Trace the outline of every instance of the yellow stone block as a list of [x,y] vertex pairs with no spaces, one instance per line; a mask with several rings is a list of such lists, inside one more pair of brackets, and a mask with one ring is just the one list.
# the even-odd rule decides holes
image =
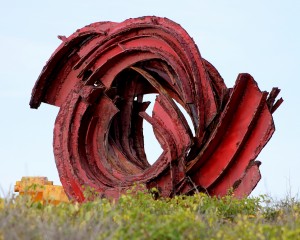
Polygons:
[[32,200],[35,202],[49,203],[57,205],[58,204],[62,202],[69,202],[69,200],[62,187],[63,186],[53,185],[53,181],[48,181],[47,177],[22,177],[21,181],[17,181],[15,185],[14,190],[15,192],[19,192],[19,195],[24,195],[31,196]]

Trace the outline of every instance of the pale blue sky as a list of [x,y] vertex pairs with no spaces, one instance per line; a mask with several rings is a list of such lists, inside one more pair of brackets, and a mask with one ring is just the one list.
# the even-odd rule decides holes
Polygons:
[[[246,72],[252,74],[262,90],[270,90],[274,85],[282,89],[281,95],[286,102],[274,113],[276,131],[273,137],[258,158],[261,162],[262,179],[252,195],[267,193],[274,197],[281,198],[291,191],[293,195],[298,194],[300,190],[300,82],[299,76],[300,60],[300,0],[266,0],[242,1],[238,0],[192,1],[161,0],[141,1],[134,0],[94,1],[31,1],[1,1],[0,14],[0,79],[1,83],[0,92],[0,185],[4,192],[13,187],[14,182],[26,175],[35,176],[46,176],[57,184],[60,184],[54,160],[52,148],[52,134],[57,108],[44,104],[37,110],[30,109],[28,105],[32,88],[42,68],[52,53],[60,43],[57,35],[69,35],[79,28],[96,21],[122,21],[130,17],[153,15],[167,17],[181,24],[195,40],[203,57],[210,61],[218,70],[223,77],[228,87],[232,87],[239,72]],[[154,153],[160,150],[155,148],[147,150]]]

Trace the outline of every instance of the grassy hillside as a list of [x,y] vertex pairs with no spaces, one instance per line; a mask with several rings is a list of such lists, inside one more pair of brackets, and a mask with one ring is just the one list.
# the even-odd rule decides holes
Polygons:
[[121,197],[118,202],[111,202],[105,199],[99,199],[81,204],[75,203],[61,204],[57,206],[47,204],[33,203],[26,197],[0,200],[0,239],[111,239],[235,239],[300,239],[300,203],[291,199],[274,203],[267,196],[237,200],[230,196],[219,199],[209,197],[203,194],[198,194],[194,196],[182,196],[171,199],[162,199],[154,200],[150,193],[140,192],[134,194],[130,193]]

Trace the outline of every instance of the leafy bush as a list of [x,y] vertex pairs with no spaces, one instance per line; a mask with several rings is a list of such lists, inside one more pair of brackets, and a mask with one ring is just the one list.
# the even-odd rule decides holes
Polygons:
[[178,196],[171,198],[154,200],[152,194],[144,191],[133,191],[120,197],[119,201],[110,201],[106,199],[98,199],[80,204],[76,203],[63,203],[56,206],[49,204],[34,203],[27,197],[20,197],[0,200],[0,239],[300,239],[300,203],[293,199],[273,203],[266,195],[258,198],[249,198],[238,200],[230,195],[220,199],[199,193],[193,196]]

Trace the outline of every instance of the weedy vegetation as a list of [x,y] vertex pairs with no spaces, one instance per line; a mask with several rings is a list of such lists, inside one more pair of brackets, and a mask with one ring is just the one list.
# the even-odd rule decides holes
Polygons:
[[[155,200],[151,192],[131,190],[117,201],[111,201],[99,198],[81,204],[77,203],[62,203],[58,205],[35,203],[25,196],[0,199],[0,239],[92,239],[233,239],[300,239],[300,203],[294,199],[290,198],[277,202],[266,196],[255,197],[238,200],[229,195],[220,199],[199,193],[193,196],[178,196],[171,199],[159,198]],[[93,194],[90,190],[88,194]]]

